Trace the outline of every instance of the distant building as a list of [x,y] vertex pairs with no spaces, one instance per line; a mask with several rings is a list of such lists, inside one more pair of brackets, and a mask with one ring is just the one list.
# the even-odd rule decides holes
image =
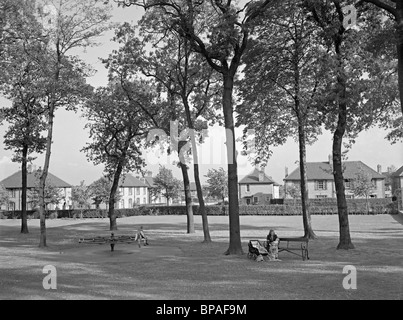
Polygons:
[[[330,159],[329,162],[307,162],[308,197],[312,199],[317,198],[336,198],[336,193],[332,166],[332,162]],[[356,174],[361,170],[370,175],[373,185],[373,190],[369,197],[378,198],[385,198],[385,176],[382,175],[380,166],[378,166],[379,173],[360,161],[345,161],[343,164],[343,176],[345,180],[346,198],[355,198],[355,197],[351,189],[351,181],[356,178]],[[290,189],[293,187],[299,188],[300,184],[300,171],[298,167],[289,175],[284,178],[284,187]],[[290,194],[286,192],[286,199],[293,198]]]
[[126,174],[124,178],[120,178],[119,185],[120,198],[118,204],[118,208],[121,209],[133,208],[134,206],[145,205],[149,204],[149,192],[148,188],[149,188],[148,184],[143,180],[138,177],[135,177],[130,174]]
[[392,193],[398,202],[399,211],[403,209],[403,166],[397,170],[397,171],[392,174]]
[[270,177],[265,174],[264,170],[258,169],[260,168],[255,168],[254,170],[239,181],[239,194],[240,204],[247,205],[257,204],[259,205],[270,204],[271,199],[279,199],[279,185]]
[[[9,193],[9,203],[7,208],[2,208],[9,211],[22,210],[22,171],[20,170],[0,182]],[[69,209],[72,204],[71,197],[72,186],[66,182],[49,172],[47,178],[47,184],[52,186],[58,189],[61,197],[61,199],[58,204],[48,204],[48,210],[63,209]],[[29,166],[27,174],[27,210],[34,210],[37,206],[37,201],[32,201],[29,196],[35,192],[36,192],[39,184],[39,176],[38,171]]]
[[[161,194],[157,194],[155,195],[152,190],[153,189],[155,188],[154,179],[154,178],[151,171],[148,171],[144,177],[137,177],[140,179],[147,185],[148,189],[148,204],[155,205],[167,205],[167,201],[165,197]],[[172,199],[169,200],[169,206],[173,203]]]

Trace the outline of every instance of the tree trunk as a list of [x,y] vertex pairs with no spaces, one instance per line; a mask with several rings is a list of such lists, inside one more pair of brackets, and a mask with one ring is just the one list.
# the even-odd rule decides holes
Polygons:
[[191,193],[190,188],[190,184],[187,165],[181,162],[180,160],[180,166],[182,173],[184,186],[185,200],[186,204],[187,222],[187,233],[190,234],[195,233],[194,223],[193,206]]
[[209,231],[208,220],[205,208],[205,205],[202,188],[200,180],[198,157],[197,145],[196,144],[194,127],[193,122],[191,116],[190,107],[187,98],[186,92],[182,93],[182,98],[185,108],[186,116],[189,129],[191,129],[192,134],[191,138],[192,148],[193,161],[194,165],[194,175],[197,193],[199,204],[199,213],[202,218],[202,225],[204,237],[204,241],[203,242],[207,243],[211,242],[211,239]]
[[239,206],[238,191],[237,159],[235,140],[235,133],[233,113],[233,107],[232,98],[234,82],[234,75],[231,71],[224,74],[223,110],[226,132],[226,142],[228,166],[228,185],[229,207],[229,247],[226,253],[227,255],[234,254],[243,254],[240,232]]
[[117,222],[115,210],[115,198],[117,190],[118,190],[120,177],[123,169],[122,163],[118,163],[117,168],[115,172],[109,198],[109,205],[108,214],[110,221],[110,231],[114,231],[117,230]]
[[40,226],[40,242],[39,247],[47,247],[46,238],[46,212],[45,193],[46,181],[48,173],[50,161],[53,132],[54,114],[55,106],[53,102],[50,107],[49,114],[48,133],[46,145],[45,162],[40,176],[39,193],[39,204]]
[[298,119],[299,125],[298,124],[299,146],[300,167],[301,183],[300,187],[301,191],[301,200],[303,221],[304,233],[304,238],[313,239],[317,238],[312,228],[311,220],[311,216],[309,210],[308,188],[306,168],[306,150],[305,127],[302,121],[303,121],[300,116]]
[[339,32],[334,41],[335,47],[335,52],[336,52],[339,64],[337,79],[338,97],[338,118],[337,127],[334,133],[333,140],[333,170],[336,193],[338,210],[339,224],[339,243],[336,249],[354,249],[350,236],[348,211],[346,199],[342,163],[342,142],[347,126],[347,90],[346,77],[344,73],[343,56],[342,58],[341,47],[343,39],[343,34]]
[[24,144],[22,154],[22,195],[21,204],[22,208],[21,219],[21,233],[25,234],[29,233],[27,221],[27,164],[28,146]]
[[397,26],[396,29],[397,37],[397,41],[396,48],[397,46],[398,68],[398,83],[399,87],[400,99],[402,115],[403,117],[403,5],[402,1],[396,1],[396,9],[398,13],[398,17],[396,19]]
[[199,212],[202,218],[202,223],[204,238],[204,243],[208,243],[212,242],[209,230],[208,219],[207,214],[205,209],[205,205],[202,188],[200,180],[199,171],[199,165],[195,163],[194,166],[194,175],[197,192],[197,194],[199,202]]
[[[341,98],[345,102],[339,102],[339,117],[336,131],[335,131],[333,139],[333,170],[337,200],[339,223],[339,231],[340,237],[337,249],[355,249],[351,241],[349,226],[349,221],[347,203],[345,195],[345,190],[343,173],[342,162],[342,141],[344,133],[346,129],[346,120],[347,112],[345,99]],[[345,86],[344,91],[345,93]]]

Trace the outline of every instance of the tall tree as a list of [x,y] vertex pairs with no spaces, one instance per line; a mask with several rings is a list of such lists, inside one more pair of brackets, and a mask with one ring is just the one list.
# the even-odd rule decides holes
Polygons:
[[316,26],[308,20],[306,14],[301,7],[291,0],[282,2],[278,7],[262,16],[259,25],[255,30],[256,36],[253,41],[251,48],[245,55],[244,77],[239,81],[239,87],[242,103],[237,107],[239,125],[245,125],[244,133],[250,130],[255,130],[255,145],[258,151],[253,161],[255,165],[265,166],[271,154],[271,147],[284,143],[289,135],[293,135],[299,144],[300,187],[304,233],[304,237],[312,239],[316,238],[311,223],[311,218],[309,213],[308,190],[306,167],[306,144],[314,142],[321,129],[321,123],[314,106],[315,97],[323,92],[324,80],[321,68],[324,51]]
[[[89,187],[91,195],[91,197],[97,209],[99,209],[100,205],[103,203],[108,207],[110,192],[111,194],[111,184],[107,177],[101,177],[101,178],[93,182]],[[115,200],[116,204],[119,200],[119,193],[116,193]]]
[[[0,13],[0,28],[1,32],[0,49],[0,67],[2,71],[0,75],[0,90],[5,97],[13,102],[11,107],[0,109],[3,118],[9,125],[4,138],[6,149],[14,151],[13,161],[21,163],[22,181],[21,210],[21,233],[28,233],[27,216],[27,164],[34,159],[32,153],[42,153],[44,149],[44,139],[41,134],[45,127],[44,111],[40,103],[44,96],[43,84],[44,78],[40,62],[45,42],[41,36],[41,29],[33,14],[35,2],[27,3],[20,1],[16,1],[13,6],[10,1],[2,1],[0,5],[8,14],[4,16]],[[14,5],[27,5],[21,10]]]
[[222,107],[226,132],[226,140],[228,168],[229,212],[229,228],[230,234],[229,247],[225,254],[243,254],[240,232],[237,163],[237,156],[235,140],[234,111],[233,103],[234,81],[241,64],[241,60],[249,41],[255,19],[273,4],[277,2],[276,0],[250,1],[242,8],[232,1],[205,1],[183,0],[164,1],[156,0],[147,2],[127,1],[120,2],[124,5],[139,5],[155,13],[182,37],[188,40],[190,45],[194,51],[202,55],[212,68],[221,75],[223,92],[222,99]]
[[371,175],[367,172],[366,172],[361,168],[360,167],[357,173],[356,171],[354,178],[350,181],[351,189],[351,190],[355,196],[360,197],[364,197],[366,201],[366,205],[367,213],[369,213],[369,202],[368,200],[371,194],[374,190],[374,182],[372,179]]
[[[350,5],[351,1],[332,0],[325,3],[318,0],[306,0],[304,3],[312,18],[322,30],[322,34],[328,46],[328,52],[325,64],[328,68],[326,72],[328,76],[327,93],[318,100],[317,110],[326,116],[326,127],[333,132],[333,140],[332,151],[333,157],[332,168],[335,184],[338,209],[340,238],[337,249],[350,249],[355,248],[351,240],[343,174],[343,161],[345,154],[342,147],[350,147],[359,132],[372,126],[385,116],[395,104],[396,96],[391,88],[396,83],[392,65],[386,57],[378,57],[366,50],[368,42],[367,32],[379,21],[379,17],[370,13],[364,13],[358,12],[358,17],[365,16],[359,28],[349,27],[346,23],[345,6]],[[348,142],[344,143],[344,138],[348,138]]]
[[[75,0],[40,0],[39,5],[39,15],[48,41],[46,62],[43,67],[48,75],[47,96],[45,103],[48,122],[47,129],[46,151],[42,174],[40,178],[40,202],[44,197],[44,193],[50,162],[54,120],[56,108],[62,107],[75,108],[80,103],[84,93],[88,88],[85,82],[85,78],[88,74],[87,70],[77,58],[67,56],[72,50],[86,47],[95,44],[94,39],[110,27],[106,24],[110,17],[109,12],[110,8],[100,1],[94,0],[83,1]],[[46,225],[44,212],[45,204],[41,201],[39,206],[41,231],[39,247],[46,247]],[[71,76],[72,70],[76,77]],[[69,69],[65,66],[71,65]]]
[[86,185],[85,186],[85,181],[81,181],[79,186],[73,186],[71,196],[71,200],[75,203],[77,203],[80,209],[80,217],[82,218],[83,214],[83,210],[86,208],[90,208],[91,205],[89,201],[92,199],[92,191],[90,187]]
[[[9,199],[9,194],[8,190],[3,186],[5,185],[0,185],[0,211],[1,209],[1,208],[4,204],[7,207],[8,207]],[[6,208],[7,211],[8,208]]]
[[[204,202],[199,175],[199,168],[195,132],[203,127],[203,122],[198,119],[202,117],[207,120],[215,120],[215,107],[218,94],[217,85],[217,79],[214,79],[214,73],[207,63],[192,51],[186,41],[170,30],[165,24],[158,21],[153,14],[145,16],[141,23],[141,29],[142,41],[137,35],[136,28],[126,23],[122,25],[116,33],[115,41],[121,43],[121,48],[109,57],[109,64],[110,70],[117,74],[124,75],[124,82],[130,82],[132,74],[141,73],[153,81],[161,93],[167,96],[167,103],[160,106],[161,113],[152,116],[153,123],[166,132],[170,131],[168,120],[172,121],[177,120],[179,132],[187,128],[187,134],[178,138],[172,136],[171,151],[177,151],[180,156],[181,152],[180,148],[185,147],[186,151],[191,151],[183,141],[189,142],[192,150],[195,179],[203,224],[204,238],[205,243],[211,241],[208,228],[208,223],[204,208]],[[184,183],[188,216],[192,208],[189,183]],[[183,163],[183,156],[178,160],[183,174],[183,180],[188,182],[187,163]],[[129,66],[130,70],[123,71],[122,65]],[[148,109],[146,115],[151,116]],[[151,44],[152,50],[148,50]]]
[[218,169],[209,169],[206,175],[204,176],[208,178],[206,182],[207,182],[206,188],[208,191],[210,196],[217,198],[222,199],[222,204],[224,204],[225,200],[225,199],[228,195],[228,187],[227,183],[228,179],[228,175],[226,171],[221,167]]
[[124,174],[135,170],[140,171],[145,163],[142,158],[141,145],[147,133],[147,122],[139,114],[140,105],[146,105],[150,103],[149,96],[149,88],[143,87],[139,83],[137,98],[137,102],[129,101],[120,85],[111,83],[108,88],[101,88],[97,89],[92,98],[86,102],[83,112],[84,117],[89,121],[85,127],[89,129],[91,141],[82,149],[86,154],[88,159],[96,165],[100,164],[104,164],[105,168],[105,173],[112,182],[109,198],[109,208],[110,230],[117,230],[115,207],[116,196],[120,181]]
[[154,194],[160,194],[166,198],[168,207],[171,200],[178,198],[180,189],[182,188],[181,182],[173,176],[172,170],[169,169],[163,166],[161,166],[158,173],[154,179]]

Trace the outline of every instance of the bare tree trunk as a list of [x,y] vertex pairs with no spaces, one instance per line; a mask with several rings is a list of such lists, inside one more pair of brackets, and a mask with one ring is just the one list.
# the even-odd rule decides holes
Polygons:
[[224,73],[224,85],[223,106],[224,118],[225,120],[226,136],[227,158],[228,162],[228,185],[229,207],[229,230],[230,236],[229,243],[229,247],[226,253],[227,255],[232,254],[243,254],[240,232],[239,206],[238,191],[237,159],[235,140],[235,133],[233,113],[232,95],[234,83],[234,76],[231,71]]
[[205,205],[202,188],[200,180],[199,168],[198,159],[198,154],[196,142],[195,138],[194,125],[191,116],[190,107],[187,98],[186,92],[182,93],[182,98],[185,108],[186,116],[189,129],[191,129],[192,134],[191,138],[192,148],[193,161],[194,165],[194,175],[197,193],[199,204],[199,213],[202,218],[202,225],[204,237],[204,241],[203,242],[207,243],[211,242],[211,239],[209,231],[208,220],[205,208]]
[[22,153],[22,196],[21,203],[22,207],[21,220],[21,233],[25,234],[29,233],[27,221],[27,164],[28,146],[24,145]]
[[403,2],[401,1],[396,1],[396,9],[398,13],[396,32],[397,34],[397,45],[396,43],[398,62],[398,83],[399,87],[400,99],[402,115],[403,117]]
[[308,188],[306,168],[306,149],[305,128],[302,122],[303,120],[299,117],[298,121],[299,123],[298,127],[299,143],[300,168],[301,182],[301,200],[303,221],[304,231],[304,238],[313,239],[317,238],[312,228],[311,217],[309,210]]
[[45,157],[45,163],[41,173],[40,179],[39,190],[39,204],[40,226],[40,242],[39,247],[47,247],[46,238],[46,212],[45,193],[46,181],[48,173],[50,161],[52,140],[53,132],[54,112],[54,108],[52,107],[49,113],[48,134],[47,139],[47,143]]
[[182,173],[184,185],[185,200],[186,204],[187,222],[187,232],[188,234],[195,233],[194,223],[193,206],[191,193],[190,188],[190,184],[187,165],[181,162],[180,160],[180,166]]
[[111,189],[109,200],[109,205],[108,214],[110,221],[110,231],[114,231],[117,230],[117,220],[115,210],[115,198],[117,190],[118,190],[120,177],[122,172],[123,168],[122,164],[119,162],[116,169]]
[[[205,205],[202,188],[200,180],[199,171],[199,165],[195,163],[194,166],[194,173],[195,181],[199,203],[199,211],[201,215],[202,219],[202,224],[204,237],[204,241],[202,242],[208,243],[212,242],[209,230],[208,219],[207,214],[205,209]],[[192,152],[196,152],[198,151],[194,151]],[[196,156],[197,158],[197,153]]]
[[347,90],[346,77],[344,73],[343,58],[341,52],[341,47],[343,39],[343,33],[339,32],[334,41],[335,47],[335,51],[337,55],[339,63],[339,69],[337,77],[338,95],[338,118],[337,127],[334,133],[333,140],[333,170],[337,201],[339,221],[339,230],[340,240],[337,249],[354,249],[350,236],[349,223],[347,203],[346,199],[342,163],[342,142],[347,126]]

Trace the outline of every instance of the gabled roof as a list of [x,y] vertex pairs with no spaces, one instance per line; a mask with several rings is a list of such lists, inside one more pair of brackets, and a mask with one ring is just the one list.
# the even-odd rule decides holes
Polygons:
[[155,187],[154,182],[154,178],[151,176],[145,176],[147,177],[143,177],[145,178],[145,182],[148,186],[148,187],[152,188]]
[[119,187],[149,187],[147,183],[142,181],[139,179],[135,177],[130,174],[126,174],[124,178],[122,177],[119,182]]
[[242,179],[239,182],[239,184],[273,184],[277,186],[279,185],[273,180],[265,174],[264,173],[263,181],[259,181],[259,172],[260,172],[256,167],[252,172],[247,175]]
[[399,169],[394,172],[392,176],[395,177],[402,177],[403,175],[403,166],[399,168]]
[[[307,162],[307,180],[334,180],[331,165],[327,162]],[[360,169],[369,174],[370,174],[372,179],[385,179],[385,177],[369,167],[360,161],[346,161],[342,163],[344,168],[343,175],[344,179],[351,179],[355,178],[356,174]],[[284,179],[284,181],[300,181],[300,171],[298,166],[289,176]]]
[[[4,185],[5,189],[17,189],[22,188],[22,172],[21,170],[8,177],[1,181],[0,180],[0,185]],[[52,174],[52,173],[48,172],[47,183],[49,183],[55,187],[60,188],[68,188],[73,186],[64,181]],[[27,188],[34,188],[38,186],[39,176],[36,174],[39,170],[27,173]]]

